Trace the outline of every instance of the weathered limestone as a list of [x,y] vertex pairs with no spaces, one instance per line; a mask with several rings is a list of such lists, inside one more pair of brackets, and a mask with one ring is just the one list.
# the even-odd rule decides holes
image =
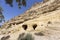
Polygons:
[[[35,5],[30,8],[32,9],[27,10],[25,13],[15,17],[8,21],[4,23],[5,24],[1,27],[3,28],[0,28],[0,40],[60,40],[60,0],[44,0],[44,1]],[[7,36],[8,36],[8,37],[7,38]]]

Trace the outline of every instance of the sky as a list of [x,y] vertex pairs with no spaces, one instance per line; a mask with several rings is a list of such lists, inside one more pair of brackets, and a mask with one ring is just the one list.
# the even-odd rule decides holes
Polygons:
[[26,0],[27,6],[26,7],[22,6],[21,9],[19,9],[17,3],[14,1],[16,0],[14,0],[13,5],[13,7],[9,7],[11,6],[7,4],[6,5],[5,0],[0,0],[0,5],[3,9],[3,14],[5,18],[6,21],[9,20],[14,17],[19,15],[23,13],[27,10],[33,5],[34,5],[34,3],[43,1],[41,0]]

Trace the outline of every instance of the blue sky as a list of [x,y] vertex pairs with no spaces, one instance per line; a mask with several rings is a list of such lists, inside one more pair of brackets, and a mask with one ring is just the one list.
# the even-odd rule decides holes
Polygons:
[[23,13],[28,9],[35,3],[37,2],[41,2],[43,0],[26,0],[27,4],[27,6],[25,7],[22,6],[21,9],[19,9],[17,3],[14,1],[16,0],[14,0],[13,5],[13,7],[10,7],[7,3],[6,5],[5,0],[0,0],[0,5],[3,9],[4,10],[3,13],[4,16],[6,21],[9,20],[15,16],[17,16]]

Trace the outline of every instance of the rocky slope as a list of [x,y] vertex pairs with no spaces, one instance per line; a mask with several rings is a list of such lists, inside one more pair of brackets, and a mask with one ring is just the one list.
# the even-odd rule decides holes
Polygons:
[[39,3],[37,3],[34,5],[28,10],[23,14],[20,15],[15,17],[8,21],[4,23],[4,26],[3,24],[1,29],[0,27],[0,40],[60,40],[60,0],[44,0],[43,2]]

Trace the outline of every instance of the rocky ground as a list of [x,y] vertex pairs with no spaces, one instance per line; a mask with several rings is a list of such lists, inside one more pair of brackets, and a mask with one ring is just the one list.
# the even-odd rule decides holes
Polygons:
[[8,21],[3,24],[5,25],[2,25],[1,29],[0,27],[0,40],[60,40],[60,0],[44,0],[43,2],[39,3],[38,3],[34,5],[28,10],[23,14],[20,15],[15,17]]

